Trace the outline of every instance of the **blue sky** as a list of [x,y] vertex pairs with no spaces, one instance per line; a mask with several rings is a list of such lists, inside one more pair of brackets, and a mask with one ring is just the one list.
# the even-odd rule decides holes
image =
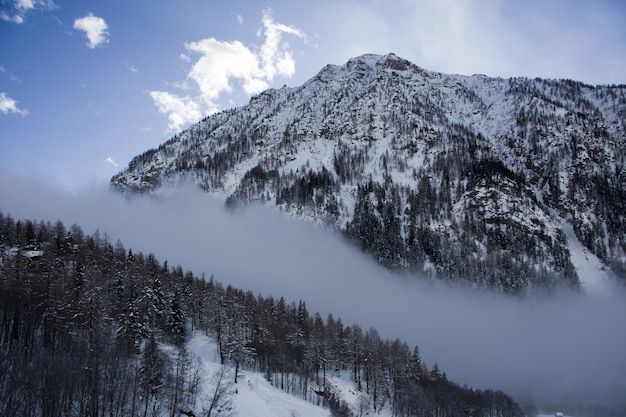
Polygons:
[[425,68],[449,73],[577,79],[592,84],[626,84],[626,1],[541,0],[519,1],[493,0],[237,1],[182,0],[178,1],[120,1],[0,0],[0,175],[15,174],[40,177],[51,184],[74,191],[105,183],[136,155],[159,145],[189,124],[217,110],[245,104],[252,95],[268,87],[297,86],[313,76],[326,64],[344,64],[349,58],[365,53],[395,53]]

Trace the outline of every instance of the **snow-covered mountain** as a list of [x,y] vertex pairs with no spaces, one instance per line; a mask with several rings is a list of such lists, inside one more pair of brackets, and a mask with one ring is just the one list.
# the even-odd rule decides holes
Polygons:
[[300,87],[266,91],[252,98],[248,105],[209,116],[156,148],[134,158],[126,169],[111,179],[112,187],[125,193],[148,192],[190,181],[209,193],[222,197],[229,207],[258,201],[277,208],[297,218],[342,230],[360,247],[391,268],[511,293],[543,292],[561,286],[580,288],[581,270],[571,261],[569,229],[585,248],[622,279],[626,278],[626,86],[592,86],[569,80],[554,80],[450,75],[428,71],[392,54],[384,56],[366,55],[352,59],[342,66],[329,65]]

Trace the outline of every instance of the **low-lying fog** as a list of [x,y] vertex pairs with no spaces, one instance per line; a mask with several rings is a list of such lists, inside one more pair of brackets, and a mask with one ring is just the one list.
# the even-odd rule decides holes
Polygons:
[[62,193],[43,181],[15,176],[0,171],[0,211],[17,219],[63,221],[67,228],[75,222],[91,235],[96,229],[107,233],[113,243],[119,238],[126,248],[154,254],[158,259],[216,279],[239,288],[292,301],[304,300],[311,312],[319,311],[324,317],[331,312],[346,324],[359,323],[363,328],[375,327],[383,337],[392,338],[398,336],[412,345],[417,344],[427,365],[437,362],[453,381],[481,388],[501,389],[521,400],[528,398],[555,403],[581,403],[624,406],[626,401],[626,294],[618,288],[599,294],[562,294],[549,299],[531,298],[522,300],[491,294],[450,289],[392,275],[346,244],[337,235],[302,224],[267,208],[251,207],[239,213],[224,212],[222,203],[196,191],[187,191],[155,201],[143,198],[128,200],[108,190],[106,184],[94,186],[91,191],[77,194]]

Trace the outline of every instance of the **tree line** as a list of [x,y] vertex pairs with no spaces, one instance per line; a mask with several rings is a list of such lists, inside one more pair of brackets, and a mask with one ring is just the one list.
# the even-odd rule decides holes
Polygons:
[[[336,416],[355,416],[389,407],[395,416],[522,416],[520,406],[502,391],[472,389],[452,382],[436,363],[430,369],[421,359],[418,346],[411,347],[399,339],[383,339],[375,329],[343,324],[341,319],[309,312],[304,301],[292,302],[226,286],[212,278],[202,277],[123,246],[98,231],[87,236],[77,224],[67,228],[62,222],[19,220],[0,213],[0,370],[0,415],[57,416],[211,416],[232,414],[234,388],[246,370],[260,372],[275,386],[291,394],[326,407]],[[186,342],[199,331],[215,339],[224,371],[206,376],[199,361],[188,351]],[[347,405],[333,386],[332,378],[349,375],[360,395],[356,406]]]

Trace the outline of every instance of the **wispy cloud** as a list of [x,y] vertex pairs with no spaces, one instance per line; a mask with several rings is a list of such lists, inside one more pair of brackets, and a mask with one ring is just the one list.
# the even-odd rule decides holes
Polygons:
[[[288,44],[284,39],[285,34],[301,38],[307,37],[300,29],[273,21],[271,10],[265,10],[263,14],[262,22],[263,26],[257,36],[266,38],[260,48],[251,48],[238,41],[221,41],[214,38],[208,38],[195,42],[191,42],[184,45],[189,54],[199,56],[191,66],[186,79],[181,85],[181,89],[194,91],[184,96],[173,93],[161,91],[150,91],[149,93],[161,113],[167,114],[170,131],[178,131],[185,125],[198,120],[203,116],[221,110],[218,101],[221,94],[233,92],[232,80],[240,80],[244,92],[249,95],[265,90],[276,76],[292,77],[295,72],[295,60]],[[181,54],[184,61],[192,61],[188,54]]]
[[14,113],[18,114],[22,116],[26,116],[29,114],[27,110],[19,108],[16,101],[8,96],[5,92],[0,92],[0,113],[5,114]]
[[100,103],[98,103],[93,100],[89,100],[87,103],[87,107],[92,110],[94,111],[97,116],[101,116],[105,111],[105,107]]
[[133,74],[135,74],[139,73],[139,69],[133,65],[126,63],[125,65],[128,70]]
[[75,20],[73,25],[74,29],[79,30],[84,32],[88,41],[87,46],[92,49],[104,43],[108,43],[108,37],[109,33],[107,32],[108,26],[105,20],[102,18],[89,13],[89,15]]
[[8,8],[9,10],[0,12],[0,19],[9,22],[20,24],[24,23],[26,14],[31,11],[37,8],[43,10],[48,10],[53,9],[56,7],[53,1],[49,0],[16,0],[11,2]]
[[119,166],[117,162],[110,156],[103,160],[103,162],[112,165],[113,167],[117,167]]

